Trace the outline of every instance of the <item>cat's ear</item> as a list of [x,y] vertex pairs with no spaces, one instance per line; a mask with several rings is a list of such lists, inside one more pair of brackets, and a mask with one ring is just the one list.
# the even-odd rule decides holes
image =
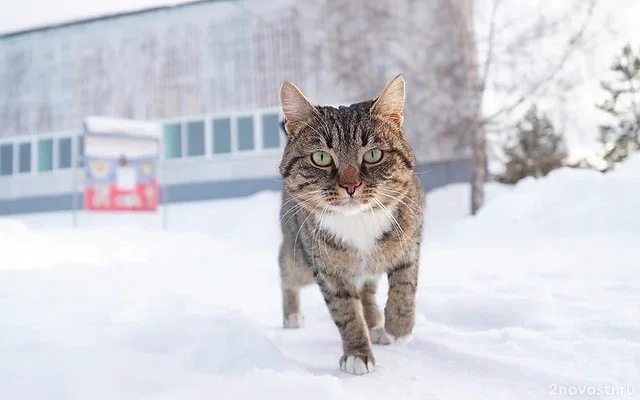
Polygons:
[[317,114],[317,110],[300,90],[292,83],[286,80],[282,85],[280,91],[280,101],[285,120],[284,126],[285,130],[288,134],[293,134],[297,133],[303,124],[307,123]]
[[400,73],[390,81],[385,87],[380,95],[375,101],[371,108],[371,114],[381,117],[398,125],[401,126],[403,122],[403,113],[405,102],[405,81],[402,75]]

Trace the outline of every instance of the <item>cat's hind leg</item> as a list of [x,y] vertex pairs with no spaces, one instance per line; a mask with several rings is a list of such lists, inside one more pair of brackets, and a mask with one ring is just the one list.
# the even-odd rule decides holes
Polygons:
[[288,288],[282,287],[283,309],[283,327],[287,329],[296,329],[304,327],[304,316],[300,309],[300,288]]
[[283,327],[287,329],[296,329],[304,327],[304,316],[301,311],[300,298],[300,292],[303,287],[313,283],[313,276],[309,269],[295,261],[293,257],[293,252],[289,250],[285,244],[281,246],[279,258],[282,298]]

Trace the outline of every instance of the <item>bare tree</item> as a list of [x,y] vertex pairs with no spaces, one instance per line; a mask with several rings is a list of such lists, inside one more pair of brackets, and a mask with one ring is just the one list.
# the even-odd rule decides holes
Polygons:
[[[570,2],[564,10],[551,17],[541,12],[537,15],[527,17],[528,22],[522,27],[518,18],[508,18],[504,21],[500,21],[499,12],[508,5],[509,0],[493,0],[491,6],[486,27],[487,32],[479,66],[478,97],[480,101],[480,117],[474,130],[474,168],[471,197],[471,213],[475,214],[484,204],[484,178],[487,155],[486,141],[488,132],[493,132],[498,146],[502,147],[503,132],[508,131],[515,118],[522,114],[522,106],[535,101],[550,86],[564,85],[567,91],[570,87],[569,81],[563,81],[563,73],[568,62],[574,54],[586,48],[592,34],[588,29],[598,0],[582,1],[578,0]],[[554,47],[549,51],[544,51],[545,46]]]
[[493,96],[492,107],[482,107],[474,141],[474,177],[472,184],[471,212],[475,215],[484,203],[483,179],[478,178],[484,174],[482,162],[487,159],[486,136],[488,132],[493,133],[494,145],[503,148],[504,132],[513,127],[515,118],[525,112],[522,107],[535,101],[545,94],[548,88],[562,86],[565,91],[570,89],[575,82],[565,75],[566,67],[572,56],[588,49],[589,44],[597,33],[588,29],[599,0],[580,0],[564,1],[568,4],[562,11],[550,16],[542,12],[524,19],[529,21],[521,26],[522,18],[508,18],[502,23],[498,17],[500,10],[510,3],[514,5],[514,1],[504,0],[493,0],[486,28],[487,30],[478,88],[481,104],[486,105],[488,94]]

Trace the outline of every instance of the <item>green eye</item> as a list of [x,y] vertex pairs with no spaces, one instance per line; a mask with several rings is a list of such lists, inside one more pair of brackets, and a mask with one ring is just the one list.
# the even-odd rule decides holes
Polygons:
[[332,162],[332,158],[330,154],[328,152],[324,151],[318,151],[314,153],[313,153],[311,158],[312,158],[313,163],[318,166],[323,167],[329,166]]
[[383,155],[382,151],[378,149],[373,149],[366,151],[363,157],[363,158],[366,163],[374,164],[378,162],[382,159],[382,155]]

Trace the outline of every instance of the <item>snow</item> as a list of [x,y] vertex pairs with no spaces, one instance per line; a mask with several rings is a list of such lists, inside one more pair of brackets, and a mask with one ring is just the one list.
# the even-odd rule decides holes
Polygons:
[[98,116],[87,116],[84,121],[85,131],[96,134],[124,134],[155,138],[161,137],[162,127],[159,123],[155,122],[135,120]]
[[[638,398],[640,391],[640,275],[638,264],[640,231],[640,155],[607,174],[566,168],[539,180],[525,180],[512,187],[488,184],[488,205],[475,217],[467,217],[468,186],[454,185],[430,192],[417,305],[418,319],[412,342],[373,347],[378,364],[373,374],[351,376],[339,370],[340,339],[316,287],[303,291],[304,329],[282,330],[277,262],[279,193],[266,192],[240,199],[172,205],[167,213],[167,231],[160,229],[160,216],[81,214],[75,231],[68,213],[35,214],[0,220],[0,399],[276,399],[461,399]],[[385,279],[377,299],[381,305],[386,297]]]

